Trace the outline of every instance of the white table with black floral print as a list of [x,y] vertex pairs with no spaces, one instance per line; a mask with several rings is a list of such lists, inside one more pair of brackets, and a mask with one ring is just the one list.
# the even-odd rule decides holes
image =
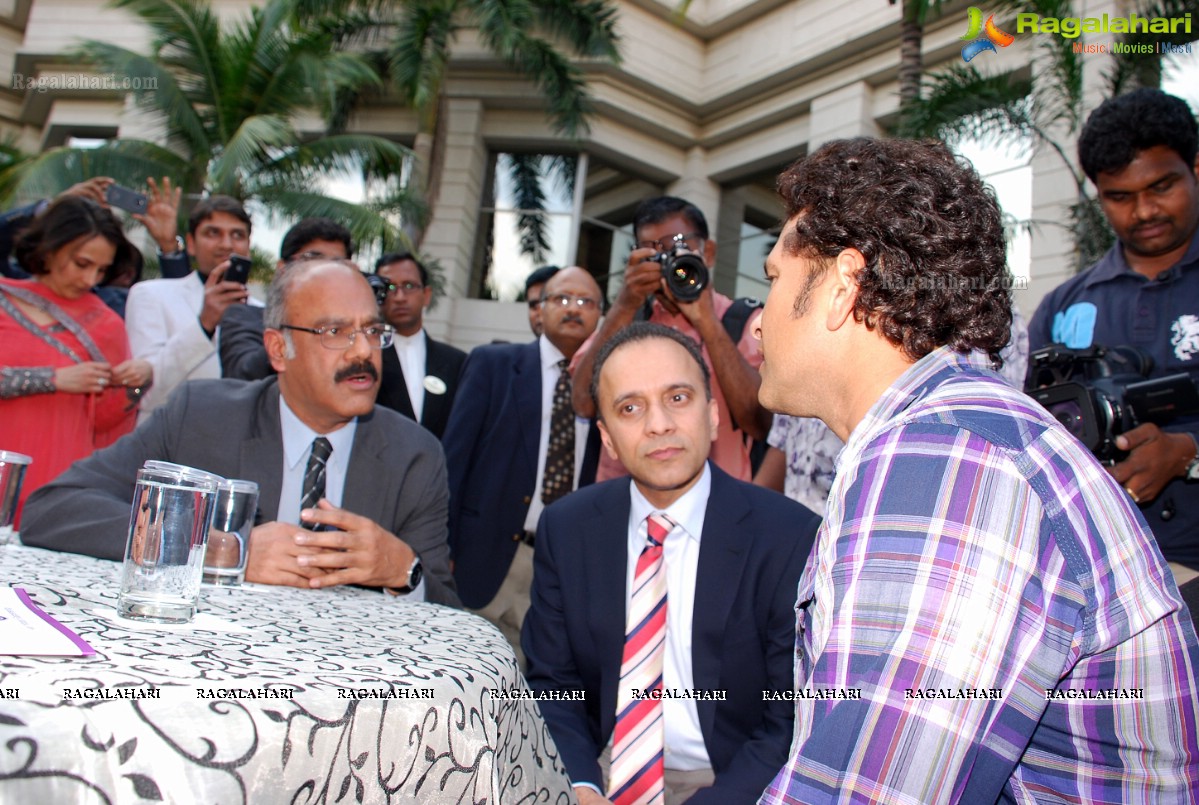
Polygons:
[[473,615],[437,605],[401,602],[372,591],[349,588],[313,591],[282,587],[204,588],[198,620],[187,626],[133,626],[114,617],[120,563],[11,545],[0,547],[0,585],[23,587],[34,602],[89,643],[97,652],[91,657],[0,656],[0,803],[313,803],[529,803],[565,805],[574,801],[561,760],[535,703],[520,696],[528,690],[509,646],[493,627]]

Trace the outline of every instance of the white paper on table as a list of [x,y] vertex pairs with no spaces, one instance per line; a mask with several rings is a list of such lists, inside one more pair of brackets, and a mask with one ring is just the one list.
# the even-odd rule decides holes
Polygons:
[[0,587],[0,655],[81,656],[95,655],[95,650],[79,636],[39,608],[21,587]]

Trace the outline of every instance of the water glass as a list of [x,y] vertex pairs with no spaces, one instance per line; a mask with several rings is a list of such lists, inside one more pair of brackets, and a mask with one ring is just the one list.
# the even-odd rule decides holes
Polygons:
[[203,563],[220,477],[194,468],[160,462],[146,462],[153,465],[139,470],[133,501],[117,611],[123,617],[170,623],[189,622],[195,615],[202,574]]
[[218,486],[212,526],[209,533],[203,569],[203,582],[217,585],[240,585],[244,579],[249,546],[250,533],[254,525],[258,498],[258,484],[251,481],[230,479],[221,481]]
[[0,450],[0,546],[14,541],[16,511],[23,479],[27,468],[32,462],[31,457],[18,453]]

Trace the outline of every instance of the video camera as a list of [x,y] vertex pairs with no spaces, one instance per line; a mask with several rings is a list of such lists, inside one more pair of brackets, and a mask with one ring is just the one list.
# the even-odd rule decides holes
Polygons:
[[672,249],[657,253],[647,260],[660,263],[661,273],[672,295],[679,301],[690,302],[697,300],[709,281],[709,273],[701,255],[689,250],[682,236],[676,236]]
[[1137,426],[1151,422],[1160,426],[1178,417],[1199,412],[1199,393],[1188,374],[1180,373],[1152,380],[1146,379],[1153,367],[1152,358],[1136,348],[1128,346],[1106,347],[1096,345],[1083,349],[1072,349],[1060,344],[1053,344],[1031,353],[1024,391],[1050,412],[1058,421],[1102,462],[1110,464],[1122,461],[1128,454],[1115,446],[1115,437]]

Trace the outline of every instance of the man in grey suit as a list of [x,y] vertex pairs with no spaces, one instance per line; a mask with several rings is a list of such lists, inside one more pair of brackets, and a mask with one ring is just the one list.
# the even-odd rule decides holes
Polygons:
[[[277,377],[253,382],[218,380],[189,382],[137,430],[114,445],[80,461],[28,500],[21,533],[25,544],[115,559],[122,557],[136,472],[146,459],[168,460],[260,484],[260,512],[251,537],[247,581],[316,588],[353,583],[458,606],[450,569],[446,534],[448,495],[444,458],[435,436],[393,411],[375,406],[382,348],[392,340],[365,277],[349,262],[320,258],[294,265],[273,282],[268,299],[265,340]],[[300,509],[306,464],[322,441],[326,473],[325,491],[317,506]]]

